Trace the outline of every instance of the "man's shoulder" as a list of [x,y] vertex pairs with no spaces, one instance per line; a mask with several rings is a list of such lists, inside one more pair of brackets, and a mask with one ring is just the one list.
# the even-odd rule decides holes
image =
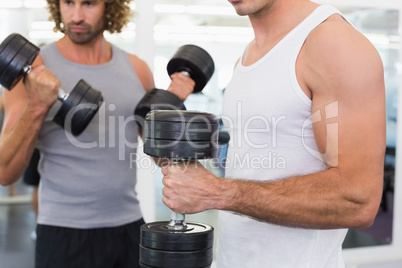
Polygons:
[[[338,14],[334,14],[310,32],[304,44],[304,49],[307,53],[308,59],[319,61],[320,65],[324,64],[332,65],[337,69],[336,62],[343,64],[359,58],[370,56],[376,56],[377,52],[371,42],[360,32],[340,15]],[[318,62],[312,62],[313,64]]]
[[[302,77],[312,92],[321,91],[325,89],[324,85],[328,86],[330,82],[338,86],[342,85],[342,89],[347,91],[354,81],[365,81],[377,78],[382,72],[382,64],[378,52],[370,41],[352,25],[348,22],[339,14],[334,14],[310,32],[302,49],[299,61],[300,66],[299,70],[303,70]],[[370,65],[370,71],[363,69]],[[334,85],[327,89],[335,89]],[[342,92],[338,87],[337,91]]]
[[307,42],[310,41],[309,44],[314,45],[319,45],[326,44],[333,48],[338,46],[349,42],[353,43],[351,39],[361,35],[362,34],[348,22],[339,14],[333,14],[319,25],[311,31],[306,40]]

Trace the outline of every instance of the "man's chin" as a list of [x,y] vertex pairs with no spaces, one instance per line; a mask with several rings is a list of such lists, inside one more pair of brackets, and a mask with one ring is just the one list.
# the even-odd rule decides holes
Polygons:
[[90,40],[90,38],[89,38],[83,34],[75,34],[69,33],[71,34],[68,34],[69,39],[75,44],[80,45],[82,45],[88,43]]

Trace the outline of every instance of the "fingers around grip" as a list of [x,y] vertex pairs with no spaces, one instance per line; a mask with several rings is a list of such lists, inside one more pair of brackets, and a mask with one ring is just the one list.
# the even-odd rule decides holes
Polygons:
[[37,56],[39,52],[39,48],[30,42],[22,36],[15,33],[8,36],[0,45],[0,84],[7,89],[11,90],[25,75],[29,68],[32,63]]
[[200,92],[205,86],[213,75],[215,69],[214,62],[212,58],[208,52],[202,48],[195,45],[189,45],[185,45],[179,48],[168,63],[167,68],[168,74],[171,75],[176,72],[184,72],[188,73],[191,78],[195,81],[194,93]]
[[194,93],[194,89],[196,84],[194,80],[186,74],[180,72],[176,72],[170,76],[171,80],[171,82],[167,90],[168,91],[175,94],[178,97],[182,100],[185,101],[190,94]]

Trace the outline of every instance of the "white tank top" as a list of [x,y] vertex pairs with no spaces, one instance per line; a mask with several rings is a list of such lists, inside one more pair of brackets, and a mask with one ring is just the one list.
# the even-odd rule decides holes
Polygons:
[[[231,178],[264,181],[278,180],[292,176],[308,174],[323,170],[327,167],[320,157],[315,143],[311,119],[311,100],[304,94],[297,81],[295,67],[297,57],[306,38],[313,29],[333,14],[340,12],[331,6],[320,6],[295,28],[261,59],[250,66],[243,66],[241,58],[225,93],[222,118],[231,135],[227,158],[226,177]],[[273,267],[306,268],[318,267],[327,268],[344,266],[341,254],[341,246],[347,231],[343,229],[331,230],[309,230],[285,227],[256,221],[247,217],[233,214],[229,212],[220,212],[218,230],[217,267],[240,268]]]

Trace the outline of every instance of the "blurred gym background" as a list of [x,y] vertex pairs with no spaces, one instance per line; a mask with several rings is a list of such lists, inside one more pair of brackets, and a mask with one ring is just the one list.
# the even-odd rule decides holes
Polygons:
[[[192,94],[185,102],[187,109],[211,112],[219,116],[221,112],[222,96],[226,85],[230,79],[234,64],[253,35],[248,18],[238,16],[228,1],[196,0],[136,0],[132,5],[135,15],[130,23],[121,34],[105,35],[109,41],[131,53],[139,55],[152,67],[157,88],[167,88],[170,80],[166,70],[167,63],[178,47],[187,44],[195,44],[202,47],[210,53],[215,63],[215,73],[201,94]],[[336,0],[318,0],[314,2],[333,5],[342,11],[347,19],[369,39],[378,50],[383,60],[385,74],[387,114],[387,153],[384,163],[384,179],[383,200],[374,225],[366,230],[350,230],[344,244],[344,251],[347,267],[384,268],[402,267],[402,185],[397,184],[395,179],[400,171],[394,167],[402,164],[396,157],[397,151],[397,119],[399,111],[398,90],[401,84],[401,20],[402,2],[398,0]],[[31,207],[31,188],[20,181],[14,185],[17,195],[11,196],[9,187],[0,187],[0,268],[18,268],[33,267],[34,242],[30,236],[35,227],[35,217]],[[45,0],[0,0],[0,41],[13,32],[18,32],[38,46],[57,40],[61,36],[52,31],[53,23],[48,21],[48,13]],[[162,188],[160,170],[144,161],[139,170],[139,179],[138,190],[143,207],[145,221],[168,220],[170,212],[161,201]],[[194,215],[188,215],[187,219],[210,224],[216,227],[217,211],[210,211]],[[223,175],[223,168],[212,168],[206,160],[205,165],[218,174]],[[220,156],[224,157],[224,147]]]

